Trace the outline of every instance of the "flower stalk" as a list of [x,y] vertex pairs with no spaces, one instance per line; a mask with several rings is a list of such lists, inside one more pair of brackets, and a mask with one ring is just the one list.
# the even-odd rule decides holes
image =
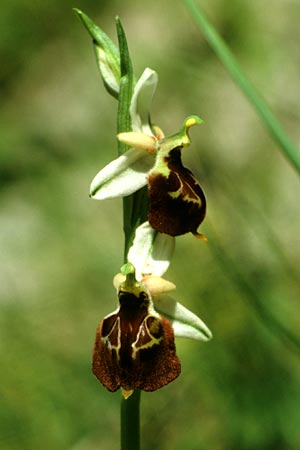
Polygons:
[[140,406],[141,390],[135,390],[131,396],[126,399],[122,396],[121,409],[121,450],[140,450]]

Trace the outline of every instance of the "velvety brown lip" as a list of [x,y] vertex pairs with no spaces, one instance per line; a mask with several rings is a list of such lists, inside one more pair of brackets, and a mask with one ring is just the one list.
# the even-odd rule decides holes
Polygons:
[[206,200],[202,189],[190,170],[183,166],[181,159],[181,147],[171,150],[169,155],[165,157],[165,162],[170,171],[168,177],[158,171],[151,171],[148,178],[148,190],[150,201],[148,220],[152,227],[160,232],[175,236],[181,235],[190,232],[197,235],[197,229],[204,219],[206,211]]
[[150,314],[149,309],[149,299],[143,291],[137,298],[134,294],[120,291],[119,296],[120,307],[117,312],[111,314],[102,320],[97,331],[93,357],[93,373],[108,390],[113,392],[121,387],[126,391],[131,391],[135,389],[141,389],[147,391],[154,391],[173,381],[180,373],[181,367],[176,352],[173,329],[170,322],[166,318]]

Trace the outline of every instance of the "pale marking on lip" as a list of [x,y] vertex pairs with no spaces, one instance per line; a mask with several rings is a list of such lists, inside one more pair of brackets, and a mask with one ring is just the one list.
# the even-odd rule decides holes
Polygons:
[[[158,337],[160,338],[155,338],[151,333],[151,328],[153,328],[152,323],[149,328],[147,324],[147,319],[150,317],[154,317],[151,315],[147,315],[149,316],[146,316],[143,322],[139,328],[139,333],[138,331],[136,339],[131,345],[133,350],[132,353],[132,359],[136,359],[137,352],[143,349],[151,348],[154,344],[159,345],[162,340],[163,340],[163,336]],[[146,329],[147,333],[151,338],[151,340],[145,344],[138,347],[136,345],[139,339],[141,334],[144,330],[143,331],[142,325],[144,325]],[[156,320],[158,320],[157,317]],[[156,331],[158,330],[153,330]]]
[[[189,189],[193,192],[195,197],[191,197],[188,193],[183,196],[181,200],[182,201],[199,205],[200,208],[202,204],[202,203],[199,197],[193,188],[189,185]],[[173,199],[177,199],[182,193],[183,183],[178,174],[174,172],[174,173],[177,177],[179,182],[180,182],[180,187],[175,191],[171,191],[167,192],[168,196],[172,198]],[[199,187],[199,185],[196,181],[196,185],[198,185]]]
[[[110,351],[113,350],[115,350],[117,355],[117,359],[120,360],[120,356],[119,353],[121,346],[121,336],[120,321],[120,317],[118,317],[113,326],[111,330],[108,335],[104,336],[101,337],[102,342],[106,345]],[[118,331],[118,344],[113,346],[110,340],[110,335],[112,334],[116,327],[117,327]]]

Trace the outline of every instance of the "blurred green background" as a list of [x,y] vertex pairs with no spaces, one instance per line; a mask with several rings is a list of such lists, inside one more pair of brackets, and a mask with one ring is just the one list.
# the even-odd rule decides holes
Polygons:
[[[90,39],[70,8],[79,7],[115,39],[114,16],[120,14],[126,33],[137,76],[147,65],[158,71],[160,79],[153,107],[153,119],[168,134],[176,133],[186,115],[199,114],[206,124],[191,130],[192,146],[183,153],[184,162],[195,174],[205,190],[208,202],[208,216],[201,229],[210,241],[205,245],[189,235],[177,239],[176,255],[166,277],[177,284],[176,298],[203,318],[214,333],[214,339],[206,344],[178,339],[177,348],[182,364],[182,376],[162,391],[142,395],[142,450],[251,450],[298,450],[300,446],[300,318],[299,177],[270,138],[256,115],[203,38],[180,0],[127,1],[57,0],[2,0],[0,20],[0,309],[0,450],[114,450],[118,448],[120,393],[109,394],[90,373],[91,355],[96,328],[101,318],[116,307],[116,298],[111,280],[122,263],[123,246],[121,200],[98,202],[88,199],[89,183],[98,170],[116,155],[116,101],[106,93],[98,74]],[[299,144],[300,5],[298,0],[242,1],[199,1],[232,49],[249,77],[263,95],[294,141]]]

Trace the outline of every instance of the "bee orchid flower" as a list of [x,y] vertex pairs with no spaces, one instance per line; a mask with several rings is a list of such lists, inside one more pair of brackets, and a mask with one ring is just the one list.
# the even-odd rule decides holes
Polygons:
[[146,391],[154,391],[168,384],[178,377],[181,371],[181,365],[176,352],[174,336],[184,336],[207,341],[212,337],[211,332],[199,318],[170,297],[160,293],[176,288],[173,284],[157,277],[148,276],[140,282],[136,279],[135,270],[130,262],[121,267],[122,273],[116,276],[114,282],[116,286],[119,304],[117,310],[108,315],[101,321],[97,331],[93,355],[93,373],[98,379],[109,391],[113,392],[121,387],[124,398],[128,398],[136,388]]
[[185,119],[179,132],[166,138],[160,128],[151,125],[149,112],[150,106],[157,83],[157,73],[147,67],[135,87],[130,106],[130,113],[132,125],[132,131],[120,133],[116,137],[122,142],[130,146],[129,150],[100,170],[91,183],[90,196],[94,199],[100,200],[128,196],[148,184],[148,193],[150,201],[148,216],[149,223],[157,231],[173,236],[177,236],[190,232],[202,240],[206,240],[205,236],[197,231],[206,214],[206,200],[202,189],[190,170],[183,166],[181,159],[181,149],[190,145],[189,130],[192,126],[204,122],[197,116],[190,116]]

